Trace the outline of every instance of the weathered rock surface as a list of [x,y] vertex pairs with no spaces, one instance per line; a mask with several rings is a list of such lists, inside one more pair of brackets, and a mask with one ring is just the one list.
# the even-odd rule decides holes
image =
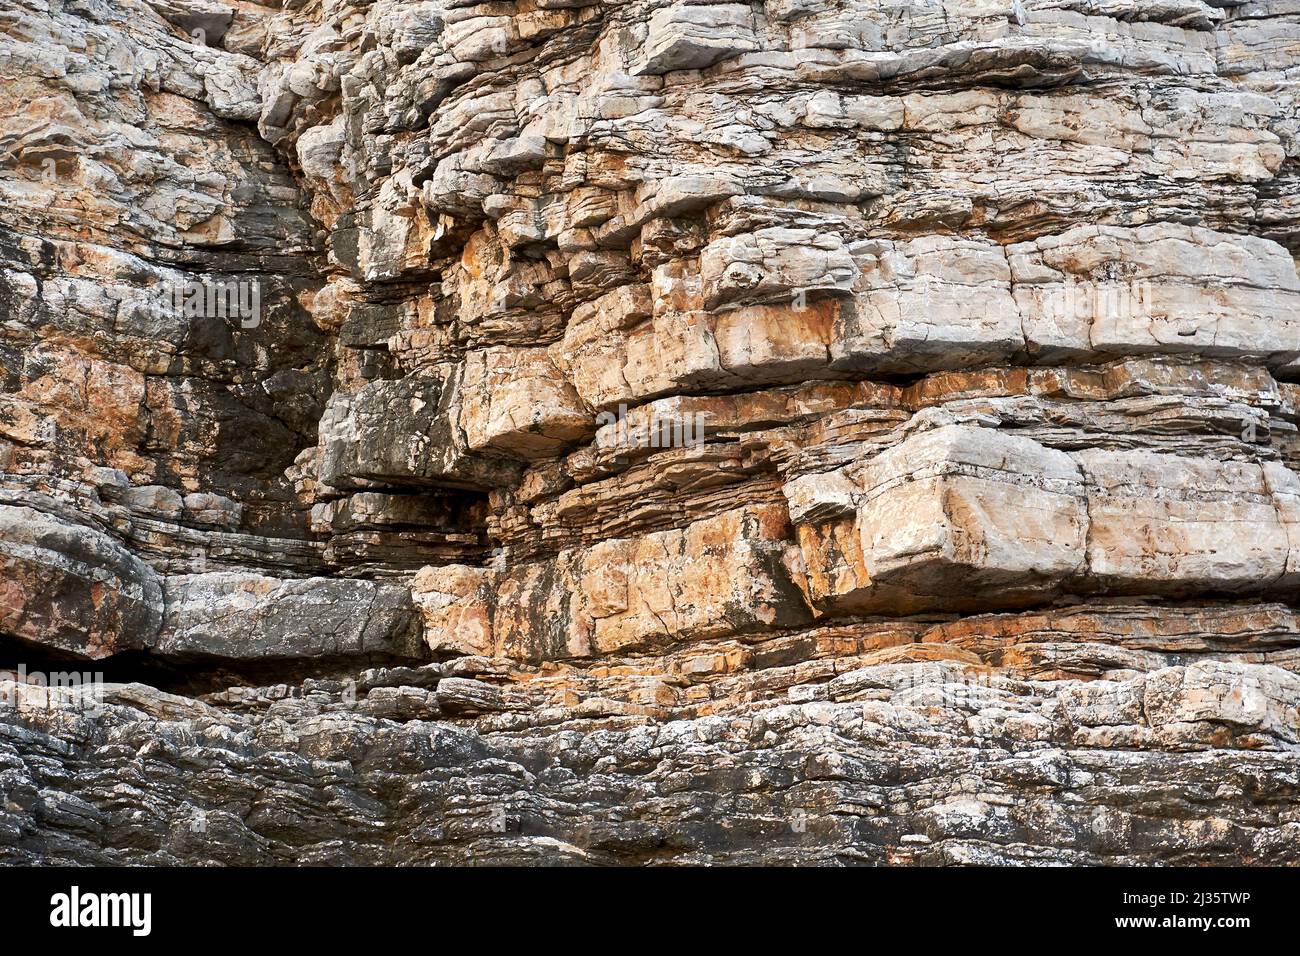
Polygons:
[[110,863],[483,862],[1300,863],[1300,276],[1300,11],[1287,3],[765,2],[306,0],[278,7],[190,0],[0,0],[0,862]]
[[385,655],[419,657],[420,642],[409,590],[399,585],[360,580],[316,578],[277,579],[259,575],[219,572],[197,575],[175,575],[167,579],[165,618],[153,650],[163,655],[205,654],[233,660],[259,659],[326,658],[337,656]]
[[4,633],[95,659],[120,651],[141,648],[154,639],[163,618],[163,595],[158,575],[113,538],[94,529],[65,522],[33,509],[0,505],[0,588],[4,589],[1,609]]
[[574,707],[541,707],[536,699],[479,681],[443,676],[429,689],[375,686],[353,703],[326,682],[221,694],[200,703],[133,684],[109,686],[93,719],[75,709],[73,690],[20,687],[0,745],[7,800],[0,822],[11,862],[416,863],[420,862],[671,863],[1134,863],[1297,862],[1296,701],[1300,678],[1277,667],[1214,662],[1158,670],[1126,680],[1022,682],[959,663],[881,663],[802,683],[732,712],[682,721],[617,710],[616,702],[593,697]]

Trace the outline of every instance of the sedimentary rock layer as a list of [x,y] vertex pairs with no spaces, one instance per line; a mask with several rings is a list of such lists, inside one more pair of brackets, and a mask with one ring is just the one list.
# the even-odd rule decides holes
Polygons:
[[0,0],[0,861],[120,863],[468,862],[1293,863],[1300,852],[1300,391],[1300,10],[1285,2],[793,2],[297,0],[275,8],[244,0]]

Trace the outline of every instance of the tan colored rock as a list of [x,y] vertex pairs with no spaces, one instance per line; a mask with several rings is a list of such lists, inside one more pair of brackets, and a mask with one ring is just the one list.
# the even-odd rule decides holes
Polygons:
[[1088,450],[1074,454],[1088,484],[1088,573],[1104,589],[1127,593],[1194,593],[1202,591],[1267,590],[1279,581],[1286,568],[1291,548],[1287,532],[1259,465],[1192,459],[1140,452],[1117,453]]
[[790,531],[783,508],[769,507],[733,510],[718,517],[694,523],[683,530],[653,534],[639,540],[601,542],[581,555],[573,603],[572,629],[597,654],[608,654],[647,643],[666,644],[768,627],[780,627],[807,620],[800,589],[801,566],[788,538]]
[[511,457],[529,459],[553,456],[572,444],[587,438],[596,430],[595,420],[570,384],[554,366],[545,348],[524,349],[501,347],[470,353],[466,360],[461,397],[461,422],[468,446],[472,451],[497,453]]
[[1271,738],[1293,746],[1300,743],[1300,676],[1274,667],[1264,667],[1211,661],[1182,668],[1171,668],[1154,672],[1146,678],[1143,708],[1150,725],[1163,737],[1209,745],[1219,742],[1225,734]]
[[415,576],[411,586],[412,600],[421,617],[425,642],[435,654],[449,653],[478,655],[491,655],[494,651],[492,620],[498,576],[492,570],[458,565],[443,565],[422,568]]
[[852,251],[860,274],[851,305],[840,310],[829,352],[836,367],[891,372],[967,367],[1005,360],[1023,348],[1024,338],[1020,312],[1011,296],[1011,276],[1004,252],[996,243],[935,236],[903,242],[876,240],[855,244]]
[[[995,601],[1004,605],[1041,599],[1083,568],[1088,518],[1081,473],[1069,456],[1019,437],[962,426],[951,426],[920,434],[845,472],[802,477],[790,483],[791,514],[796,524],[808,523],[812,530],[800,534],[811,578],[826,589],[814,592],[821,608],[842,610],[913,610],[936,607],[963,609]],[[835,515],[828,524],[820,515]]]
[[1231,236],[1209,230],[1175,225],[1157,225],[1134,229],[1088,226],[1007,248],[1017,304],[1024,315],[1027,344],[1033,353],[1058,356],[1103,353],[1194,352],[1211,356],[1253,355],[1288,362],[1300,348],[1300,285],[1292,258],[1276,243],[1248,236]]
[[721,58],[756,49],[758,44],[754,34],[754,17],[752,9],[746,5],[729,3],[698,5],[676,3],[655,12],[648,22],[645,50],[645,60],[637,72],[651,74],[687,69],[699,69],[710,65]]
[[498,655],[529,660],[589,656],[666,647],[683,642],[795,625],[811,619],[803,597],[803,568],[783,506],[743,507],[676,529],[634,538],[601,542],[587,549],[563,552],[552,561],[507,570],[502,577],[493,625]]
[[768,228],[735,237],[724,237],[713,242],[700,253],[700,265],[704,307],[714,309],[721,305],[749,300],[759,302],[777,297],[789,301],[793,294],[820,291],[848,291],[857,273],[857,267],[843,240],[836,233],[809,229]]

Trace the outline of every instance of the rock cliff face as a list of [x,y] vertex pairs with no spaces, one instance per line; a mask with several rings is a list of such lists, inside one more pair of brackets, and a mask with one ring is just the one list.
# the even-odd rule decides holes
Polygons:
[[1300,6],[1292,0],[754,0],[420,0],[0,0],[0,652],[0,793],[0,861],[105,863],[1300,862],[1300,47]]

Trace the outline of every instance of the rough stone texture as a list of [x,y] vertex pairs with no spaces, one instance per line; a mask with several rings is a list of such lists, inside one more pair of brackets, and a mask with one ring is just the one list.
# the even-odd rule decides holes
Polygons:
[[153,640],[162,620],[163,595],[157,574],[110,536],[91,528],[70,524],[35,509],[0,505],[0,587],[3,593],[1,609],[4,633],[95,659],[143,646]]
[[418,658],[420,643],[409,590],[399,585],[360,580],[316,578],[276,579],[261,575],[219,572],[199,575],[175,575],[168,578],[163,626],[153,649],[160,655],[182,657],[188,654],[211,655],[232,660],[314,658],[385,653]]
[[[1300,823],[1300,10],[1291,3],[1042,2],[559,0],[523,3],[297,0],[277,7],[197,0],[0,0],[0,861],[84,863],[755,863],[1300,863]],[[181,305],[164,294],[185,284],[257,291],[254,312]]]

